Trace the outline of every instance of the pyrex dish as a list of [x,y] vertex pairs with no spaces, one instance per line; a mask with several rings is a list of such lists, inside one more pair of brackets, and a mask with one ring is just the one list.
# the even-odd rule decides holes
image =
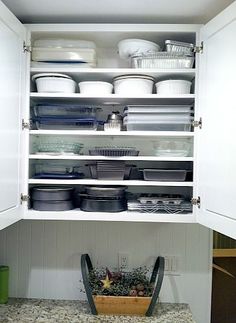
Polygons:
[[114,92],[115,94],[126,95],[136,95],[138,96],[148,94],[152,94],[153,92],[153,87],[154,81],[155,79],[153,77],[145,75],[137,75],[133,74],[135,75],[124,75],[116,77],[113,80],[114,88]]
[[151,51],[151,52],[156,51],[160,51],[160,46],[157,44],[153,42],[147,40],[139,39],[123,39],[125,40],[121,40],[118,44],[118,49],[120,57],[124,59],[128,59],[129,57],[134,55],[137,54],[145,54]]
[[67,180],[80,179],[84,178],[84,174],[82,173],[75,173],[71,172],[73,173],[37,173],[32,177],[35,179],[59,179],[63,180],[63,179]]
[[144,180],[149,181],[171,181],[169,182],[176,181],[185,181],[186,179],[187,171],[185,170],[165,169],[143,169],[143,174]]
[[131,67],[136,68],[150,68],[171,69],[188,69],[193,67],[194,61],[194,57],[181,54],[177,53],[161,52],[157,52],[159,53],[152,53],[145,55],[133,56],[131,60]]
[[104,95],[111,94],[113,89],[113,85],[111,83],[100,81],[84,81],[78,83],[79,89],[81,94],[87,94],[90,96],[95,96],[95,95],[99,96]]
[[83,173],[78,171],[80,167],[74,167],[70,166],[60,163],[54,163],[50,162],[44,163],[46,162],[43,162],[35,164],[35,174],[32,178],[39,179],[80,179],[84,177]]
[[49,93],[74,93],[76,90],[76,82],[70,77],[66,75],[57,73],[39,73],[41,74],[36,74],[32,76],[32,80],[35,81],[37,90],[38,92]]
[[183,80],[163,80],[165,81],[160,81],[155,84],[157,94],[171,95],[176,94],[188,94],[190,93],[191,85],[192,84],[191,81]]
[[73,191],[75,190],[71,187],[55,186],[40,186],[32,188],[31,194],[31,198],[34,200],[43,201],[63,201],[72,199]]
[[36,152],[36,154],[51,154],[53,155],[68,154],[70,155],[79,154],[82,148],[83,148],[83,144],[75,142],[68,142],[58,139],[50,139],[50,141],[37,141],[34,145],[34,149]]
[[34,105],[33,109],[35,117],[36,116],[43,117],[54,116],[67,117],[86,118],[95,117],[98,109],[97,107],[86,106],[82,105],[67,104],[53,103],[46,103],[44,104],[40,104]]
[[190,155],[191,151],[192,141],[188,139],[190,138],[175,138],[171,139],[163,139],[159,140],[153,144],[156,156],[160,156],[185,157]]
[[130,156],[138,156],[139,152],[135,148],[131,147],[95,147],[94,149],[90,149],[89,151],[89,155],[96,156],[96,155],[100,156],[99,155],[111,157],[115,157]]
[[190,43],[183,42],[170,40],[166,40],[165,43],[165,47],[167,51],[167,52],[177,54],[175,53],[179,53],[192,56],[194,53],[193,54],[194,48],[194,44]]
[[135,114],[135,115],[139,114],[143,114],[168,113],[191,113],[193,112],[192,108],[193,109],[192,105],[127,105],[124,110],[124,114]]
[[58,201],[46,201],[32,200],[32,208],[36,210],[43,211],[65,211],[69,210],[74,209],[73,201],[72,200]]
[[93,198],[95,199],[87,198],[83,198],[80,206],[81,210],[88,212],[121,212],[126,210],[127,208],[127,204],[126,199],[116,199],[112,200],[108,199],[99,199]]
[[32,118],[32,120],[36,126],[37,129],[41,129],[50,130],[50,129],[57,130],[95,130],[97,129],[98,123],[96,119],[94,118],[73,118],[55,117],[51,116],[49,117],[36,117]]

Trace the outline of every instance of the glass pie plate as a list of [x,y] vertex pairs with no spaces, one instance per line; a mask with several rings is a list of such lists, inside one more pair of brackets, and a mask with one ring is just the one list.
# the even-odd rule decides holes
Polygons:
[[83,144],[80,143],[70,142],[59,141],[61,140],[57,141],[43,142],[38,142],[34,144],[34,148],[35,154],[39,154],[56,155],[66,154],[67,155],[74,155],[79,154],[82,148],[83,148]]

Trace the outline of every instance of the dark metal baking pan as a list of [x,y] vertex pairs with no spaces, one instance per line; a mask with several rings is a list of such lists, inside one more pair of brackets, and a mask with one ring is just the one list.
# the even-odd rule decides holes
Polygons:
[[127,203],[125,199],[110,200],[108,199],[90,199],[84,198],[83,200],[82,198],[81,207],[80,205],[81,210],[89,212],[118,212],[125,211],[127,208]]
[[74,208],[73,202],[72,200],[58,201],[42,201],[32,200],[32,208],[36,210],[43,211],[63,211],[70,210]]
[[143,174],[144,180],[151,181],[185,181],[187,172],[186,170],[182,170],[166,169],[143,169]]
[[63,201],[70,200],[72,199],[73,189],[72,187],[68,187],[50,186],[40,186],[32,188],[31,194],[31,198],[34,200],[43,201]]
[[98,197],[109,197],[120,196],[124,195],[126,187],[127,186],[86,186],[85,189],[86,193],[91,196]]

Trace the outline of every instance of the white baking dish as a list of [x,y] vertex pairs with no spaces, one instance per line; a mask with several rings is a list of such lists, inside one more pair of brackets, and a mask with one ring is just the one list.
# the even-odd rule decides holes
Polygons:
[[76,90],[76,82],[72,80],[73,79],[69,76],[63,74],[51,73],[43,73],[39,74],[35,74],[32,78],[33,81],[35,81],[37,90],[38,92],[51,93],[74,93]]
[[189,94],[191,89],[191,81],[183,80],[167,80],[163,81],[160,81],[155,84],[156,88],[156,92],[159,94]]
[[153,42],[147,40],[139,39],[124,39],[118,43],[118,49],[120,57],[124,59],[128,59],[131,56],[135,55],[146,54],[149,52],[155,52],[160,51],[160,46],[157,44]]
[[126,95],[139,95],[152,94],[153,90],[154,78],[144,75],[125,75],[123,76],[119,76],[113,79],[114,89],[115,94]]
[[113,85],[111,83],[100,81],[84,81],[79,83],[78,82],[79,89],[81,94],[87,94],[91,96],[92,96],[99,95],[97,96],[111,94],[113,89]]

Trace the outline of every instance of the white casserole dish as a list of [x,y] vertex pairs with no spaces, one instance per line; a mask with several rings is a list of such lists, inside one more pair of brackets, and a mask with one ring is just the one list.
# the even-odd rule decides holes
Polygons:
[[84,81],[79,83],[78,82],[79,89],[81,94],[87,94],[91,96],[99,95],[98,96],[104,95],[111,94],[113,89],[113,85],[111,83],[100,81]]
[[154,78],[144,75],[126,75],[122,76],[119,76],[113,79],[114,88],[114,92],[115,94],[126,95],[139,95],[152,94],[153,90]]
[[164,81],[160,81],[155,84],[157,94],[170,94],[168,95],[175,94],[189,94],[191,89],[191,81],[183,80],[166,80]]
[[42,74],[37,74],[33,75],[32,80],[35,81],[37,90],[38,92],[51,93],[74,93],[76,90],[76,82],[72,80],[73,79],[69,76],[63,74],[51,73],[40,73]]
[[160,51],[160,46],[157,44],[153,42],[147,40],[139,39],[123,39],[125,40],[121,40],[118,44],[118,49],[120,57],[124,59],[128,59],[130,57],[134,55],[146,54],[150,52],[155,52]]

